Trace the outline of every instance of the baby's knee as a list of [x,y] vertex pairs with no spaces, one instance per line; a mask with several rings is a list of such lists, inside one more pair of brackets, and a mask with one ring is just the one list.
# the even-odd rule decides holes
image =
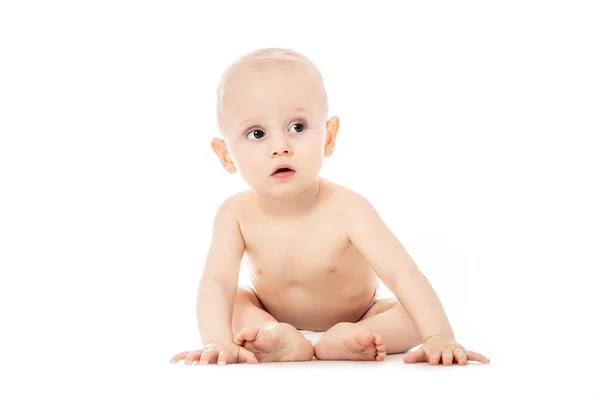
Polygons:
[[254,306],[260,307],[260,303],[257,297],[252,288],[244,286],[238,286],[236,293],[235,300],[235,306],[240,306],[252,303]]
[[396,298],[384,298],[377,301],[371,308],[368,313],[368,316],[371,316],[381,314],[391,309],[400,304]]
[[238,297],[242,298],[247,297],[253,294],[253,293],[252,289],[246,286],[238,286],[237,289],[236,294],[236,298]]

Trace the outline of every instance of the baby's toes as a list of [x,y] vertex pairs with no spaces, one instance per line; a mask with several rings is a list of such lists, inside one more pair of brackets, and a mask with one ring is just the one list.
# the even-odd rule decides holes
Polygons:
[[257,339],[259,333],[259,329],[255,327],[244,327],[238,332],[234,338],[234,342],[236,345],[243,346],[247,342],[251,342]]
[[353,334],[354,338],[355,341],[363,348],[364,348],[370,345],[373,345],[374,341],[374,334],[362,328],[355,330]]
[[376,352],[376,357],[375,357],[377,361],[381,361],[385,359],[386,355],[385,346],[382,339],[380,335],[375,334],[373,343],[375,344]]

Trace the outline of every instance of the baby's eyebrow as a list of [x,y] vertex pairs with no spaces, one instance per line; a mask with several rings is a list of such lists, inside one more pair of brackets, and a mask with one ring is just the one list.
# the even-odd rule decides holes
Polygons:
[[[266,116],[264,115],[257,115],[244,119],[239,125],[244,126],[248,125],[252,122],[254,122],[260,120]],[[295,107],[290,110],[293,112],[303,112],[309,115],[310,117],[311,113],[309,110],[301,107]]]
[[292,109],[294,110],[292,111],[298,111],[307,113],[311,114],[309,113],[311,112],[301,107],[296,107]]
[[245,126],[257,120],[259,120],[264,116],[260,115],[258,116],[254,116],[247,118],[240,123],[241,126]]

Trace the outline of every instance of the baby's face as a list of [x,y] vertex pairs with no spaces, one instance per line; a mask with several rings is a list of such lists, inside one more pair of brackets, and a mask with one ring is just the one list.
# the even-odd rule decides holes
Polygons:
[[[258,193],[269,197],[282,198],[294,196],[307,188],[314,182],[320,171],[324,157],[330,155],[333,145],[328,146],[331,150],[326,150],[327,133],[337,134],[337,123],[327,121],[327,99],[322,82],[312,69],[300,62],[281,63],[260,67],[241,67],[228,78],[222,101],[221,126],[228,155],[233,164],[225,168],[231,172],[239,170],[244,180]],[[282,166],[293,171],[277,173],[277,169]]]

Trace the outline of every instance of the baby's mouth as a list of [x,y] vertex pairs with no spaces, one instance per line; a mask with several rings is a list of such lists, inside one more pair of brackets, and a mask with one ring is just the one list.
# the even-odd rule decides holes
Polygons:
[[272,175],[274,175],[280,173],[295,171],[293,169],[289,168],[280,168],[276,170]]
[[285,177],[290,176],[295,173],[295,171],[291,166],[287,165],[280,165],[275,168],[271,175],[273,177]]

